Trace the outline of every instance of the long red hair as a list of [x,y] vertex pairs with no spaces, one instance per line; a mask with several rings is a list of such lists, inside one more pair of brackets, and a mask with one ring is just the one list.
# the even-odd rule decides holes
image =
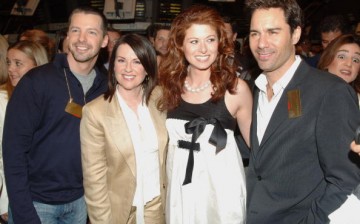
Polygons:
[[208,6],[202,5],[194,5],[178,15],[173,21],[171,25],[169,44],[169,50],[168,54],[164,56],[160,64],[159,71],[159,82],[163,89],[163,96],[158,105],[160,110],[170,110],[176,108],[180,102],[181,96],[184,92],[183,87],[184,82],[187,75],[187,69],[188,63],[185,58],[184,52],[181,48],[183,44],[186,32],[193,24],[209,25],[215,30],[219,38],[218,55],[211,67],[211,74],[210,79],[214,88],[214,92],[211,100],[216,101],[223,97],[228,89],[229,93],[234,93],[237,83],[237,79],[233,63],[234,47],[232,40],[228,39],[226,35],[225,25],[221,16],[216,10]]

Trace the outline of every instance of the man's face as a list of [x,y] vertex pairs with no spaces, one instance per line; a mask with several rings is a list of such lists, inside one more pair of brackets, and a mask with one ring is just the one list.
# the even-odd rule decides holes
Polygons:
[[161,55],[165,55],[168,51],[168,44],[170,33],[170,31],[165,29],[161,29],[157,31],[157,34],[154,41],[154,46],[155,50],[161,54]]
[[111,51],[112,52],[116,42],[120,37],[120,34],[117,32],[112,31],[108,31],[107,33],[109,37],[109,41],[107,47],[108,53],[109,51],[109,56],[111,55]]
[[360,35],[360,21],[357,25],[355,32],[356,35]]
[[267,9],[256,9],[251,18],[249,42],[251,50],[261,69],[268,74],[274,73],[281,77],[285,73],[295,60],[295,49],[294,45],[298,42],[301,32],[300,26],[291,34],[290,27],[286,22],[283,9],[278,8],[271,8]]
[[323,49],[325,49],[332,40],[333,42],[333,40],[343,34],[342,33],[340,30],[335,30],[337,31],[333,31],[322,33],[321,34],[321,41]]
[[237,33],[234,33],[232,27],[230,23],[225,23],[225,27],[226,33],[227,38],[233,41],[235,41],[237,36]]
[[75,60],[78,63],[85,63],[92,62],[96,61],[100,48],[106,47],[108,40],[108,36],[103,34],[102,26],[102,22],[101,17],[93,14],[75,13],[72,17],[67,36],[70,54],[68,54],[68,59],[71,61]]

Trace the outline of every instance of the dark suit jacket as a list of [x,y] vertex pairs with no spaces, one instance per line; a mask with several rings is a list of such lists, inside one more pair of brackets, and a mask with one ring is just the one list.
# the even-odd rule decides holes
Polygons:
[[[357,97],[351,86],[334,75],[312,68],[304,62],[301,62],[292,79],[285,89],[268,125],[260,146],[257,139],[257,118],[256,114],[259,90],[255,90],[253,114],[253,122],[251,126],[251,151],[249,168],[247,175],[248,202],[247,207],[247,224],[277,224],[312,223],[317,224],[328,223],[328,215],[342,204],[355,187],[360,181],[359,158],[355,154],[350,152],[349,146],[354,137],[354,131],[360,123],[360,115]],[[301,107],[302,115],[296,118],[289,118],[287,92],[296,89],[300,90]]]

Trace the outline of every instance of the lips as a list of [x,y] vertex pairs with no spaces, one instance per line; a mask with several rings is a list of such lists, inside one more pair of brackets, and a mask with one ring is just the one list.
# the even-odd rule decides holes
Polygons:
[[130,81],[134,79],[135,79],[136,76],[132,75],[126,75],[124,74],[122,75],[125,80],[129,80]]
[[195,56],[195,58],[199,61],[204,61],[208,60],[210,56],[208,55],[204,55],[200,56]]
[[272,53],[268,52],[258,52],[258,59],[262,61],[266,61],[267,60],[271,57]]
[[341,68],[340,73],[343,75],[351,75],[351,71],[350,70],[342,69]]

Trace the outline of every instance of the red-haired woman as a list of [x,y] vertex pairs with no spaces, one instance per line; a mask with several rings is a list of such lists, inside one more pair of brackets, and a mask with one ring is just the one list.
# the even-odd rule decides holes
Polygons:
[[241,156],[234,138],[234,130],[238,124],[244,140],[249,143],[249,129],[251,120],[252,100],[251,93],[246,83],[236,77],[232,61],[232,57],[234,53],[232,40],[227,39],[224,22],[216,10],[206,6],[197,5],[189,8],[175,18],[171,26],[169,45],[169,52],[163,59],[160,65],[160,83],[163,88],[163,99],[159,105],[160,109],[168,111],[166,124],[169,135],[169,145],[167,161],[168,186],[166,215],[167,223],[245,223],[245,205],[246,199],[245,176]]

